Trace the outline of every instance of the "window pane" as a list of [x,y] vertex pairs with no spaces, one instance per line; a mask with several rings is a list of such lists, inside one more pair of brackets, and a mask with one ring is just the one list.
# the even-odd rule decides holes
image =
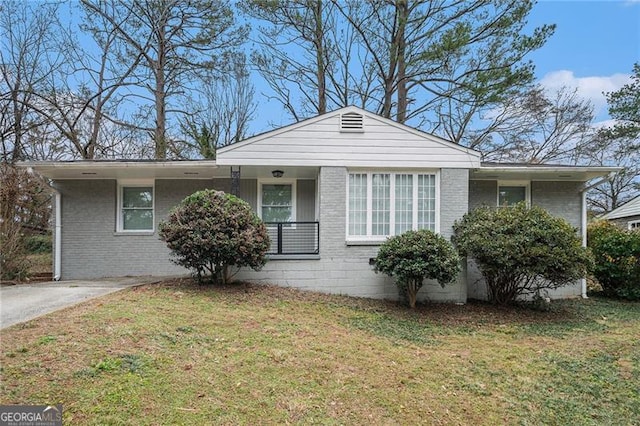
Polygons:
[[409,174],[399,174],[395,176],[395,233],[396,235],[412,229],[413,221],[413,175]]
[[279,207],[263,206],[262,211],[262,218],[264,222],[290,222],[292,218],[291,213],[291,207]]
[[292,185],[288,184],[270,184],[268,185],[262,185],[262,206],[292,206]]
[[367,197],[367,174],[349,174],[349,226],[348,235],[366,235]]
[[123,229],[128,230],[153,230],[153,211],[150,209],[124,209],[123,212]]
[[291,184],[264,184],[262,187],[262,219],[266,222],[288,222],[292,221],[293,204],[292,195],[293,193]]
[[148,208],[152,207],[152,194],[153,192],[151,187],[122,187],[123,195],[123,208],[133,208],[137,207],[144,208]]
[[517,202],[525,201],[526,197],[526,187],[522,186],[499,186],[499,206],[502,207],[509,206],[519,203]]
[[372,235],[380,235],[384,236],[389,235],[390,231],[390,174],[372,174]]
[[435,175],[418,175],[418,229],[427,229],[435,231]]

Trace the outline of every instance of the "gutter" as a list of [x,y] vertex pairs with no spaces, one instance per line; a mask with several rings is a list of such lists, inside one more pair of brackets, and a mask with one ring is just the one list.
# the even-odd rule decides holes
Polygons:
[[[60,281],[61,277],[61,262],[62,240],[61,193],[47,181],[48,187],[54,192],[55,198],[55,220],[54,233],[55,237],[54,246],[54,260],[53,281]],[[29,174],[35,174],[35,173],[32,167],[28,167],[27,170]]]
[[62,240],[62,221],[61,198],[61,193],[56,189],[49,185],[54,192],[55,196],[55,232],[54,255],[54,270],[53,281],[60,281],[61,277],[61,262]]
[[[595,187],[600,185],[605,182],[610,181],[614,177],[617,172],[612,171],[602,178],[593,183],[588,185],[586,183],[582,186],[580,190],[581,196],[581,222],[582,244],[583,247],[587,247],[587,204],[586,195],[587,191]],[[587,282],[586,277],[581,279],[581,296],[584,300],[588,298],[587,293]]]

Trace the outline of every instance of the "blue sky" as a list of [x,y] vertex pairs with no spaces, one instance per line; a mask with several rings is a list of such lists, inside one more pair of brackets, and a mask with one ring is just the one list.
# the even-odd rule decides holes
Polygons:
[[554,88],[565,84],[576,87],[582,96],[590,99],[595,104],[596,122],[608,119],[606,101],[601,92],[616,90],[627,82],[634,63],[640,61],[640,1],[622,0],[543,0],[535,5],[530,15],[529,25],[534,26],[555,23],[557,27],[554,36],[539,50],[529,56],[535,62],[537,78],[545,87]]

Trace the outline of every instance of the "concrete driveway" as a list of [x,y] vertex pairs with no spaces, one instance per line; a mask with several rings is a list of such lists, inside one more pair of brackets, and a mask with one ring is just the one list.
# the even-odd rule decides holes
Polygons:
[[159,277],[125,277],[86,281],[73,281],[48,282],[28,284],[6,285],[0,286],[0,329],[19,323],[27,321],[51,312],[130,287],[159,281]]

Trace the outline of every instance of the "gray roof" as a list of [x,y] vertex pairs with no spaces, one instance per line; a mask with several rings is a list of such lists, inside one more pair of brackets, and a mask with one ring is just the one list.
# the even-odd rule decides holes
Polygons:
[[640,195],[637,196],[621,206],[602,216],[601,219],[614,219],[623,218],[627,217],[640,215]]

